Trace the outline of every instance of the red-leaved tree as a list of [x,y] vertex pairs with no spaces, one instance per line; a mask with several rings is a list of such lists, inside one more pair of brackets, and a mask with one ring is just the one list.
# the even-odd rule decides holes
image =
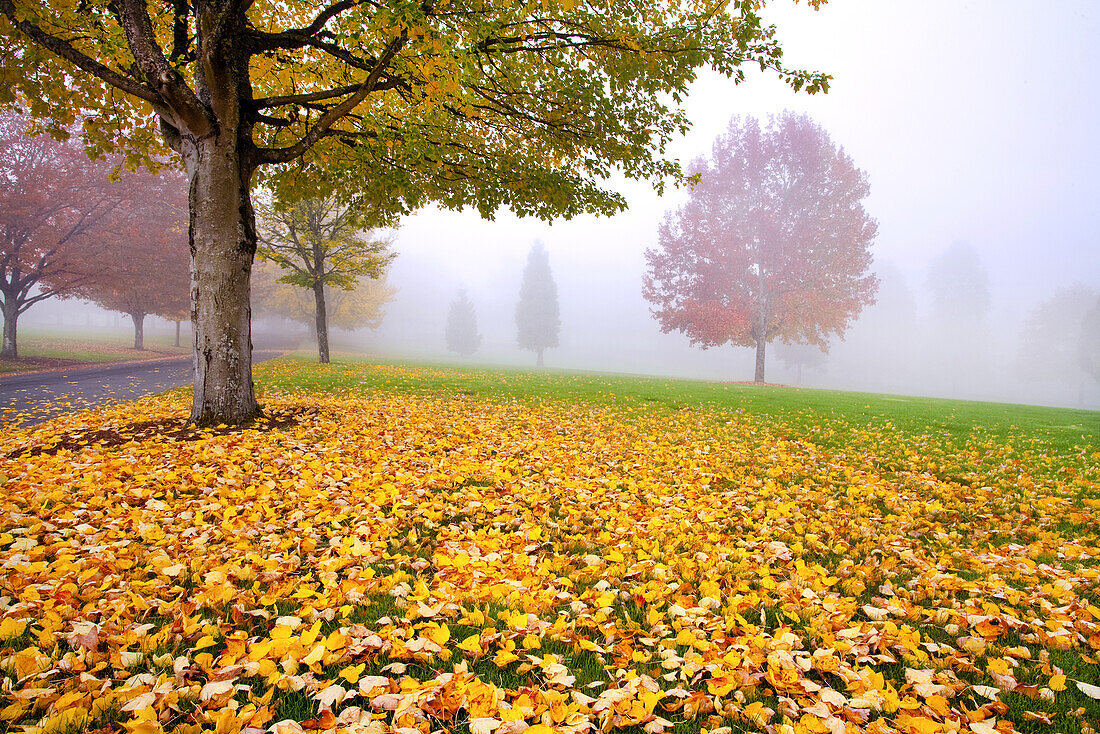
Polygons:
[[711,160],[698,159],[692,169],[701,177],[684,206],[667,216],[659,230],[659,246],[646,252],[648,267],[642,290],[664,332],[679,331],[704,348],[730,343],[756,348],[755,382],[764,382],[765,344],[776,338],[787,343],[811,344],[826,349],[830,335],[841,335],[865,305],[873,303],[877,280],[869,270],[872,259],[869,249],[877,230],[877,222],[866,213],[861,201],[870,193],[867,177],[821,128],[808,117],[787,112],[772,119],[766,128],[753,118],[733,119],[727,132],[714,143]]
[[143,327],[145,317],[152,314],[176,321],[188,312],[190,303],[190,259],[187,245],[188,231],[188,183],[184,173],[164,169],[158,176],[142,170],[125,176],[119,184],[119,203],[106,218],[101,229],[104,236],[94,245],[95,259],[83,266],[83,276],[77,284],[67,289],[65,296],[92,301],[106,309],[122,312],[130,316],[135,328],[134,349],[143,350]]
[[36,303],[51,297],[66,295],[83,281],[90,263],[95,263],[92,244],[103,239],[104,225],[120,201],[118,184],[109,179],[116,164],[105,160],[90,161],[82,147],[72,142],[60,142],[47,136],[26,135],[28,120],[19,114],[3,112],[0,116],[0,309],[4,315],[2,358],[17,359],[17,323],[20,316]]

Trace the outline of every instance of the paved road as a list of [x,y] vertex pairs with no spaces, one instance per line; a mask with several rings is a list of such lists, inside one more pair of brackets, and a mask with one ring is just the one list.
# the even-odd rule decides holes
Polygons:
[[[190,356],[143,363],[104,365],[22,375],[0,376],[0,425],[28,425],[61,415],[100,405],[133,399],[192,384],[192,364]],[[284,352],[279,351],[256,350],[253,354],[253,363],[275,358]]]

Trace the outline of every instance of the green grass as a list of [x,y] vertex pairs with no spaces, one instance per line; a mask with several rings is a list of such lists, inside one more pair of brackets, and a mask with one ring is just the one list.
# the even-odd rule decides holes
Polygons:
[[341,357],[329,365],[314,365],[315,369],[299,369],[313,357],[301,353],[287,359],[297,363],[295,369],[279,369],[279,361],[256,366],[259,385],[280,391],[310,391],[369,394],[376,391],[409,394],[460,395],[489,400],[558,400],[630,408],[741,410],[750,415],[766,418],[791,433],[832,449],[851,444],[853,430],[862,433],[884,430],[932,436],[954,446],[963,446],[976,436],[1023,448],[1040,443],[1057,452],[1073,453],[1086,445],[1100,450],[1100,411],[814,389],[554,370],[540,371],[371,360]]

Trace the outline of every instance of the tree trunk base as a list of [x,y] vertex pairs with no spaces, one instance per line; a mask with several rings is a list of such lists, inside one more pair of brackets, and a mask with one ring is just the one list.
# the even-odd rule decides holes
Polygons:
[[330,364],[327,316],[327,308],[324,290],[324,285],[321,280],[313,284],[315,299],[315,326],[318,347],[319,363],[324,364]]
[[3,318],[3,326],[2,349],[0,349],[0,358],[12,360],[18,359],[17,338],[17,327],[18,311],[11,300],[11,296],[6,296],[10,303],[5,303]]
[[258,420],[265,417],[262,407],[258,405],[249,413],[243,413],[236,411],[220,414],[212,412],[208,412],[203,416],[192,415],[188,420],[188,424],[199,428],[208,428],[229,426],[250,427]]
[[134,342],[134,349],[140,351],[144,350],[143,330],[144,314],[132,313],[130,315],[133,321],[135,331]]

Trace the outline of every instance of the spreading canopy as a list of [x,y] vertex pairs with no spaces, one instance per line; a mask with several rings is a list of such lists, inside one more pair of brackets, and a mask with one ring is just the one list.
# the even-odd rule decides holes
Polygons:
[[[624,207],[623,198],[597,182],[618,167],[630,178],[676,175],[676,164],[661,157],[665,143],[688,126],[678,104],[700,67],[709,66],[740,80],[744,63],[777,70],[794,88],[826,89],[828,76],[785,69],[773,28],[764,24],[754,2],[724,9],[710,2],[487,3],[483,2],[396,3],[271,1],[119,2],[0,0],[0,104],[20,100],[56,131],[74,121],[77,110],[89,110],[82,123],[93,152],[124,150],[131,164],[155,164],[163,149],[156,122],[170,145],[178,147],[180,135],[207,136],[228,123],[241,124],[246,169],[305,158],[277,179],[292,187],[306,173],[377,196],[377,202],[408,211],[432,200],[454,207],[472,204],[487,216],[502,206],[548,218],[588,211],[611,212]],[[235,83],[234,98],[220,98],[218,74]]]

